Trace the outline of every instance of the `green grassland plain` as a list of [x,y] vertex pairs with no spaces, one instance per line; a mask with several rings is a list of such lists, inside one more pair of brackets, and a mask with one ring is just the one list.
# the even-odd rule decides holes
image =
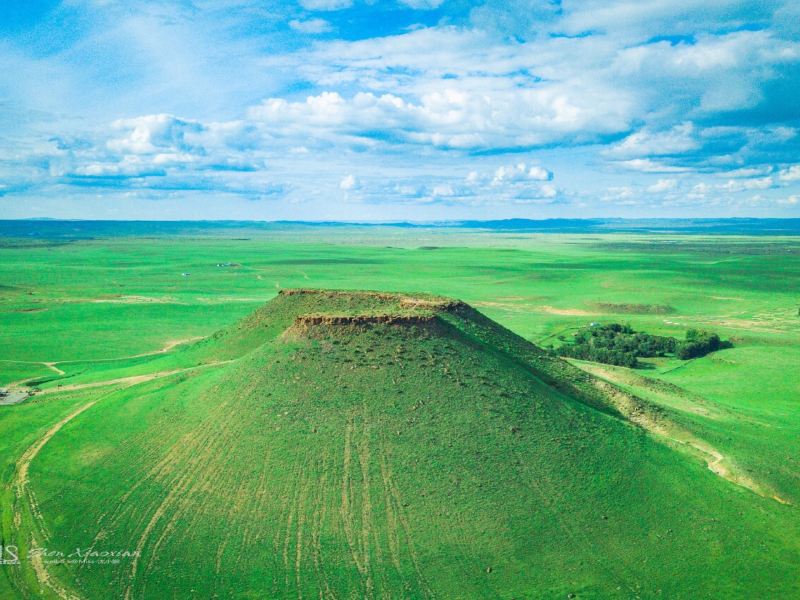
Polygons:
[[[735,347],[695,360],[656,359],[637,371],[575,362],[581,367],[664,408],[674,420],[705,439],[751,477],[766,485],[789,505],[758,499],[744,514],[760,521],[744,533],[743,557],[767,552],[786,561],[778,572],[749,572],[732,557],[718,556],[720,564],[730,560],[752,585],[741,597],[763,591],[770,577],[785,584],[792,569],[796,572],[798,507],[800,500],[800,322],[800,239],[764,236],[508,234],[401,229],[287,227],[272,231],[190,236],[118,237],[70,241],[2,240],[0,256],[0,385],[31,382],[44,392],[17,406],[0,406],[0,471],[3,532],[43,518],[51,530],[64,532],[79,516],[58,509],[81,465],[58,463],[72,447],[79,448],[78,430],[60,426],[86,406],[118,391],[112,402],[97,409],[120,411],[133,432],[145,430],[153,408],[140,399],[191,373],[186,387],[214,381],[217,371],[186,362],[174,348],[228,326],[262,306],[283,288],[365,289],[437,294],[461,299],[529,341],[543,346],[593,321],[630,323],[636,330],[682,338],[687,328],[708,328],[733,341]],[[652,519],[653,550],[681,519],[691,522],[699,539],[740,508],[735,499],[721,496],[706,503],[707,515],[650,515],[638,506],[642,520]],[[0,568],[0,598],[15,598],[20,589],[37,589],[35,570]],[[37,491],[40,507],[13,520],[20,468],[29,472],[27,485]],[[688,597],[715,573],[693,572],[673,586],[664,597]],[[90,450],[106,457],[120,442],[118,431],[100,431],[102,441]],[[577,582],[582,560],[598,560],[587,555],[564,567]],[[544,578],[552,595],[563,593],[557,574]],[[728,574],[718,585],[729,597],[736,594]],[[63,440],[57,447],[36,446],[56,433]],[[587,586],[599,598],[612,588]],[[473,587],[475,595],[491,594],[491,588]],[[85,448],[79,456],[89,464],[94,459]],[[621,596],[641,593],[635,587],[622,589]],[[778,535],[767,544],[758,532]],[[637,552],[615,549],[609,556]],[[564,556],[553,554],[555,570]]]

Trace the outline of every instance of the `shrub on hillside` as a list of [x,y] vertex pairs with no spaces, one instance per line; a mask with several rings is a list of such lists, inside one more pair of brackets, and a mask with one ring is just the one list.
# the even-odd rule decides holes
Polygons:
[[720,349],[733,347],[730,341],[722,341],[717,334],[701,330],[691,329],[686,332],[686,340],[678,345],[676,352],[677,357],[684,360],[701,357]]

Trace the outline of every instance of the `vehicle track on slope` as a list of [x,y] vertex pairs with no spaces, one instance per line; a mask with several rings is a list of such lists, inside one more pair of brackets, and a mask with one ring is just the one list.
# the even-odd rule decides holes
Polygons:
[[61,392],[76,391],[112,385],[134,385],[177,374],[200,369],[227,364],[235,361],[232,360],[210,362],[202,365],[146,374],[131,376],[81,384],[74,384],[53,388],[49,388],[36,393],[36,396],[49,395]]
[[[14,512],[14,523],[18,528],[21,524],[20,504],[26,499],[34,522],[38,522],[41,529],[39,535],[46,539],[48,537],[44,528],[44,521],[33,493],[29,486],[30,481],[29,476],[31,463],[52,438],[68,423],[92,407],[103,398],[99,398],[85,404],[62,419],[45,432],[43,436],[29,447],[18,460],[16,466],[16,474],[13,485],[17,501]],[[75,595],[53,578],[47,569],[41,554],[36,554],[30,559],[38,582],[44,588],[49,588],[60,598],[64,600],[80,600],[80,596]],[[36,540],[36,533],[31,531],[31,547],[38,547]]]

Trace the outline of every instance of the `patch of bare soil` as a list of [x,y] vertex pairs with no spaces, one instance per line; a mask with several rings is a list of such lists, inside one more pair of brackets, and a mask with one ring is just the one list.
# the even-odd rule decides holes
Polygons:
[[110,296],[85,300],[88,302],[95,303],[128,304],[179,304],[179,302],[173,298],[167,297],[162,298],[136,295],[121,295],[117,296]]
[[595,316],[599,313],[586,311],[587,310],[568,308],[559,308],[547,305],[535,306],[535,310],[549,314],[564,316]]
[[163,347],[157,350],[138,354],[123,358],[137,358],[166,353],[178,346],[203,339],[202,336],[196,336],[175,340],[167,341]]

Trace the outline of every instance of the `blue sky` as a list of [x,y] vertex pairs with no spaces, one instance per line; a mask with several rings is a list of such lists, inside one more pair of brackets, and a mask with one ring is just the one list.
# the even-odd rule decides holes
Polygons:
[[529,217],[800,216],[800,4],[795,0],[566,0],[551,2],[508,0],[303,0],[283,2],[239,0],[8,0],[0,4],[0,217],[377,220]]

